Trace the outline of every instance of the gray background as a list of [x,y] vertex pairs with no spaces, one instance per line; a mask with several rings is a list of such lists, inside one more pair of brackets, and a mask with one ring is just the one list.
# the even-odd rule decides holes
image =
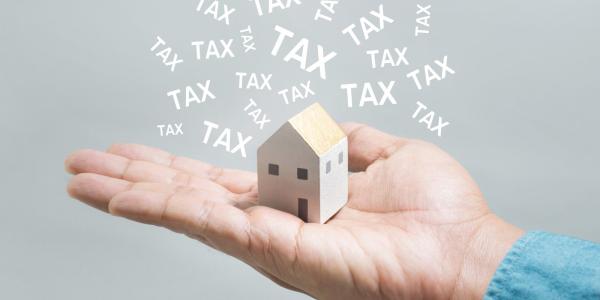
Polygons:
[[[103,149],[115,142],[143,143],[224,166],[254,170],[256,148],[282,121],[317,99],[338,119],[364,122],[397,135],[419,138],[437,143],[463,163],[479,183],[492,208],[502,217],[526,229],[544,229],[600,242],[598,189],[599,185],[598,99],[599,37],[599,1],[432,1],[432,34],[416,40],[413,35],[416,8],[415,1],[384,1],[386,14],[397,20],[358,48],[340,30],[377,6],[378,2],[340,1],[333,23],[312,21],[318,2],[305,0],[302,6],[259,17],[249,1],[224,1],[237,9],[229,27],[195,11],[196,1],[45,1],[3,0],[0,4],[0,125],[3,130],[0,181],[4,195],[0,203],[0,299],[149,299],[306,298],[276,286],[246,266],[181,235],[105,215],[68,198],[64,190],[69,177],[63,170],[63,158],[77,147]],[[319,80],[317,71],[310,74],[269,54],[275,39],[275,23],[340,54],[328,67],[328,80]],[[396,106],[346,108],[342,83],[396,79]],[[201,143],[205,119],[254,136],[247,160]],[[456,74],[420,92],[404,77],[407,71],[447,55]],[[218,99],[177,111],[165,92],[209,78]],[[190,41],[236,38],[235,59],[196,61]],[[406,45],[411,66],[372,71],[366,49],[401,47]],[[441,139],[410,118],[419,99],[452,123]],[[273,73],[273,92],[237,90],[236,71]],[[172,74],[149,50],[158,34],[186,61]],[[311,78],[317,97],[285,106],[276,91]],[[241,110],[252,96],[274,122],[261,132]],[[237,31],[249,24],[254,28],[258,51],[244,56]],[[159,137],[156,124],[183,121],[185,136]]]

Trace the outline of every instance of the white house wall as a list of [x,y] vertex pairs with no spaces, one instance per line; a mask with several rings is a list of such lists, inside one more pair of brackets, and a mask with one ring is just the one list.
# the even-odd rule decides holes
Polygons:
[[[320,157],[320,176],[321,180],[320,193],[321,208],[320,223],[324,223],[342,208],[347,203],[348,191],[348,147],[347,138],[345,138]],[[326,165],[329,160],[331,163],[331,170],[329,174],[326,173]],[[341,164],[338,163],[338,156],[341,151],[343,154],[343,160]]]
[[[259,196],[259,204],[287,212],[298,216],[298,198],[304,198],[308,200],[308,222],[320,222],[319,183],[319,158],[289,123],[285,123],[281,128],[259,147],[258,151],[257,164]],[[268,163],[279,164],[279,176],[268,175]],[[308,180],[297,179],[297,168],[304,168],[308,170]]]

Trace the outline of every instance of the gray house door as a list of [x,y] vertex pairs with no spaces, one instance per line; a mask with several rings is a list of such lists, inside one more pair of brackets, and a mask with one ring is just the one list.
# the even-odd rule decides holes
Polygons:
[[307,222],[308,218],[308,200],[304,198],[298,198],[298,217],[304,221],[305,222]]

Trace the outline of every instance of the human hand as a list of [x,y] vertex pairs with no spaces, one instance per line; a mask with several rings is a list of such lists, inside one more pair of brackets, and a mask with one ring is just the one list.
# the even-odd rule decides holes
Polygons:
[[325,224],[306,224],[293,215],[257,205],[257,179],[254,173],[211,166],[202,162],[172,155],[160,150],[138,145],[114,145],[107,152],[80,150],[69,156],[65,162],[67,170],[75,175],[67,186],[70,195],[98,209],[137,221],[161,226],[187,235],[243,261],[282,286],[322,299],[348,299],[481,298],[501,259],[522,233],[520,229],[504,222],[490,212],[478,187],[461,165],[437,147],[421,141],[398,138],[360,124],[343,124],[343,128],[348,135],[350,171],[348,204]]

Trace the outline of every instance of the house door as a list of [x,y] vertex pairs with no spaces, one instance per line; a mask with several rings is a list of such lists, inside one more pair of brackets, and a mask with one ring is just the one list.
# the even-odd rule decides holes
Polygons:
[[308,200],[303,198],[298,198],[298,217],[304,221],[305,222],[307,222],[308,218]]

